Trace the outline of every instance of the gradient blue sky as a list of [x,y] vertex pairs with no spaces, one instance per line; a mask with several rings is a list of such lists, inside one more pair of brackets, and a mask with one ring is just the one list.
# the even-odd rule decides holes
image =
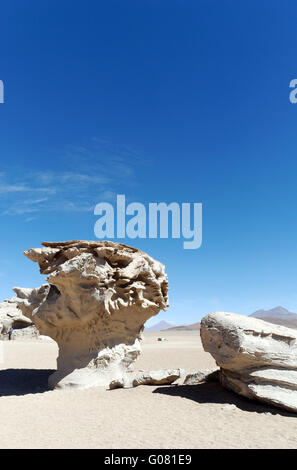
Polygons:
[[203,246],[195,251],[182,249],[182,240],[125,240],[129,244],[141,248],[166,265],[170,284],[170,308],[150,323],[165,319],[175,324],[196,322],[209,311],[220,310],[249,314],[258,309],[281,305],[297,313],[296,205],[297,199],[297,106],[289,102],[289,82],[297,76],[297,5],[295,1],[161,0],[58,1],[4,0],[1,4],[1,52],[0,77],[5,87],[5,103],[0,105],[0,224],[0,298],[10,297],[13,285],[33,287],[44,281],[37,266],[23,256],[22,250],[39,246],[43,240],[95,239],[93,207],[103,201],[113,202],[116,194],[126,194],[128,201],[151,202],[203,202]]

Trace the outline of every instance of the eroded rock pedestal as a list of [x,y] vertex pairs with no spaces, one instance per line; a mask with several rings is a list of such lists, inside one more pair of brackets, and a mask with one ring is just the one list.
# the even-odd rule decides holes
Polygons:
[[144,324],[149,318],[168,306],[168,283],[164,266],[140,250],[121,244],[105,241],[98,242],[86,241],[70,241],[42,243],[43,248],[31,249],[24,253],[29,259],[39,263],[41,274],[48,274],[47,283],[36,289],[13,288],[19,299],[19,307],[25,316],[30,317],[41,333],[52,338],[59,344],[59,355],[57,361],[57,370],[49,379],[50,388],[72,386],[84,388],[98,385],[107,386],[112,381],[123,377],[128,368],[136,359],[141,351],[139,342]]
[[252,399],[256,399],[267,402],[278,407],[297,412],[297,331],[292,329],[273,324],[257,319],[231,313],[215,312],[204,317],[201,322],[201,338],[204,349],[212,355],[220,367],[220,380],[223,386],[235,392]]

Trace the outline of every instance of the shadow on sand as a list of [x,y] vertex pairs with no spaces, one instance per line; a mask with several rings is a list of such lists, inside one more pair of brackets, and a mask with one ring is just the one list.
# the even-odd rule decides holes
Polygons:
[[262,403],[243,397],[225,389],[218,383],[203,383],[195,385],[187,385],[165,386],[159,387],[152,392],[172,396],[176,396],[195,401],[200,404],[215,403],[225,405],[233,404],[238,408],[244,411],[260,413],[268,413],[291,417],[297,417],[295,413],[279,409],[268,404]]
[[56,370],[46,369],[8,369],[4,370],[0,370],[0,397],[3,396],[24,395],[29,394],[42,393],[49,390],[48,383],[48,377]]

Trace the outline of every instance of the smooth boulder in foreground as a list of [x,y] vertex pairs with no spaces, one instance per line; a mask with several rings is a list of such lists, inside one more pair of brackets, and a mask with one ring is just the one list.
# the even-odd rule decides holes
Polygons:
[[220,368],[220,381],[223,386],[239,394],[251,399],[256,399],[297,413],[297,331],[292,329],[273,324],[257,319],[232,313],[220,312],[214,312],[203,318],[201,322],[201,338],[204,349],[212,355]]

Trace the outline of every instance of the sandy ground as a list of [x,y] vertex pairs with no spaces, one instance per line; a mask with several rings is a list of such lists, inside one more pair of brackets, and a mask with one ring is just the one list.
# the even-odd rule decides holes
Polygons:
[[[0,342],[0,448],[94,448],[117,449],[142,448],[154,449],[197,448],[297,448],[297,415],[284,412],[271,407],[242,398],[224,389],[216,383],[187,386],[142,386],[132,389],[106,390],[98,387],[85,390],[45,391],[47,377],[56,364],[57,348],[56,343],[18,340],[9,342]],[[215,365],[211,356],[203,351],[198,332],[177,333],[146,333],[143,343],[143,353],[136,363],[136,369],[184,368],[190,372],[211,368]],[[158,342],[157,336],[167,337],[168,341]],[[1,346],[5,353],[1,363]],[[230,403],[237,406],[230,409]]]

